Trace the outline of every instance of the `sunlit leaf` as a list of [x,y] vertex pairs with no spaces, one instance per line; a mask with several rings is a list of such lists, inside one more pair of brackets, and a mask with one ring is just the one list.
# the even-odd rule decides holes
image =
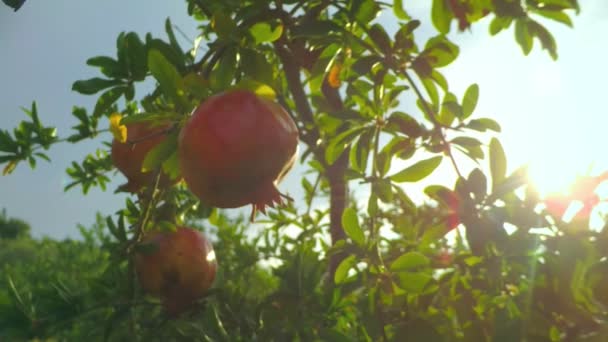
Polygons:
[[477,104],[479,96],[479,86],[476,84],[471,84],[467,89],[463,97],[462,104],[462,114],[463,114],[462,118],[463,120],[467,118],[472,115]]
[[336,269],[334,276],[334,282],[337,284],[341,284],[347,279],[348,273],[355,265],[357,262],[355,255],[351,255],[347,257],[340,263]]
[[437,156],[431,158],[420,161],[409,167],[389,177],[393,182],[416,182],[423,179],[428,176],[441,164],[442,158],[441,156]]
[[357,212],[353,208],[349,207],[344,210],[342,217],[342,225],[345,232],[354,242],[360,246],[364,246],[365,242],[365,237],[358,220]]
[[489,149],[490,169],[492,178],[493,188],[494,190],[497,185],[501,183],[505,177],[506,173],[507,166],[507,162],[504,150],[498,139],[494,138],[490,141]]
[[429,266],[430,262],[429,258],[422,254],[418,252],[408,252],[403,254],[393,261],[390,266],[391,271],[400,271],[411,270],[419,268]]
[[253,25],[249,30],[251,34],[254,38],[256,44],[259,44],[268,42],[272,42],[278,39],[282,35],[283,29],[283,25],[277,25],[273,28],[269,23],[264,22],[260,22]]

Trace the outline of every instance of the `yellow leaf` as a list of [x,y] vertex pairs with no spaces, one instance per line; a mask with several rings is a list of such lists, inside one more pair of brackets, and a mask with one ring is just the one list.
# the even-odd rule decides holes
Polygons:
[[3,175],[5,176],[9,174],[14,170],[17,165],[17,161],[16,160],[12,160],[7,164],[3,170]]
[[117,113],[113,113],[110,117],[110,130],[116,140],[122,142],[120,143],[125,143],[127,140],[127,128],[125,125],[121,125],[120,123],[122,118],[121,114]]
[[333,88],[339,88],[341,84],[340,76],[340,72],[342,68],[342,67],[340,63],[335,63],[330,70],[328,77],[328,81],[329,85]]

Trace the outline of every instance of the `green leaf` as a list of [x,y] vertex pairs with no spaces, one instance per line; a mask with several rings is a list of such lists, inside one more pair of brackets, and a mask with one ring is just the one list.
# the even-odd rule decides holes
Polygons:
[[511,24],[513,20],[511,17],[499,17],[497,16],[492,19],[489,28],[490,35],[494,36],[495,35],[501,31],[508,28]]
[[528,55],[532,49],[533,45],[533,38],[529,32],[527,23],[528,19],[517,19],[515,23],[515,37],[517,42],[522,49],[524,55]]
[[498,132],[502,131],[500,126],[495,120],[487,118],[482,118],[478,119],[475,119],[470,121],[466,126],[468,128],[482,132],[484,132],[489,129],[494,131]]
[[119,80],[115,80],[98,78],[93,78],[86,80],[82,80],[74,82],[72,86],[72,90],[82,94],[89,95],[95,94],[101,90],[123,83]]
[[248,90],[255,93],[257,95],[273,101],[276,99],[276,94],[274,90],[269,86],[265,84],[251,80],[247,79],[243,79],[238,83],[230,89],[241,89]]
[[379,48],[381,52],[387,55],[391,54],[391,40],[390,38],[384,29],[381,24],[374,24],[369,30],[368,34],[375,45]]
[[342,225],[345,232],[357,245],[361,246],[365,246],[365,237],[358,220],[357,212],[351,207],[345,209],[342,215]]
[[334,22],[329,20],[308,20],[296,26],[291,29],[292,38],[305,37],[326,37],[333,32],[338,32],[343,31],[343,28]]
[[178,179],[180,175],[181,171],[179,165],[179,158],[177,148],[162,164],[162,168],[163,172],[169,176],[172,180]]
[[476,199],[479,200],[483,199],[487,193],[487,181],[486,177],[483,173],[479,168],[475,168],[469,175],[468,180],[467,178],[467,183],[471,191],[475,196]]
[[471,84],[467,89],[463,97],[462,104],[462,115],[463,113],[462,120],[467,118],[472,115],[477,104],[479,96],[479,86],[476,84]]
[[153,76],[157,80],[162,91],[167,97],[173,99],[177,105],[185,105],[183,80],[181,76],[176,69],[165,57],[161,52],[155,49],[151,49],[148,54],[148,66]]
[[450,29],[450,25],[453,15],[446,3],[446,0],[433,0],[431,13],[432,19],[433,24],[438,31],[443,34],[449,33]]
[[175,36],[172,23],[169,17],[168,16],[165,22],[165,30],[169,39],[170,44],[173,48],[174,50],[179,52],[183,56],[183,52]]
[[99,98],[97,102],[93,113],[93,117],[99,117],[105,114],[118,99],[124,94],[126,90],[126,86],[118,86],[120,87],[115,87],[103,93]]
[[451,140],[451,143],[465,147],[468,147],[479,146],[482,144],[478,139],[470,137],[463,136],[461,137],[457,137]]
[[260,22],[253,25],[249,30],[250,34],[254,37],[256,46],[258,44],[269,42],[273,42],[281,36],[283,32],[283,25],[277,25],[273,28],[269,23],[264,22]]
[[418,122],[411,116],[403,112],[397,111],[389,115],[388,121],[389,125],[393,125],[397,128],[399,132],[403,133],[408,136],[414,138],[418,137],[423,133],[423,129]]
[[393,10],[395,15],[398,19],[405,20],[409,19],[409,15],[406,12],[403,7],[403,1],[401,0],[394,0]]
[[343,260],[342,261],[338,266],[334,275],[334,282],[337,284],[342,284],[347,279],[348,273],[349,272],[351,268],[355,266],[357,262],[356,258],[354,255],[350,255]]
[[101,72],[105,75],[111,78],[123,78],[127,77],[126,70],[122,70],[120,64],[115,60],[110,57],[104,56],[97,56],[87,60],[86,65],[93,66],[101,68]]
[[551,19],[566,25],[573,28],[573,24],[571,19],[567,13],[563,12],[560,10],[543,10],[535,9],[534,12],[535,13],[547,18]]
[[354,1],[353,6],[352,12],[353,10],[355,20],[359,23],[367,27],[367,24],[375,19],[380,11],[380,8],[377,2],[373,0],[364,0],[360,1]]
[[416,182],[423,179],[428,176],[440,165],[442,160],[442,156],[438,156],[420,161],[409,167],[389,177],[391,180],[398,183],[405,182]]
[[553,60],[557,60],[558,57],[557,52],[557,46],[555,40],[553,36],[545,27],[534,21],[528,21],[528,29],[531,34],[539,39],[541,43],[542,48],[548,51]]
[[351,145],[349,160],[352,167],[355,171],[363,173],[366,171],[368,163],[368,158],[371,146],[370,146],[374,133],[374,129],[368,129],[363,133],[361,134],[357,142]]
[[370,55],[368,56],[364,56],[359,58],[352,64],[351,69],[360,75],[366,75],[370,73],[372,69],[375,64],[380,62],[381,58],[376,55]]
[[455,44],[447,39],[447,37],[441,35],[432,38],[427,41],[423,54],[426,55],[429,62],[433,67],[443,67],[448,65],[454,61],[458,57],[459,53],[459,47]]
[[361,134],[365,127],[360,126],[353,128],[346,131],[331,139],[326,149],[325,154],[326,162],[331,165],[337,160],[344,151],[352,142],[355,138]]
[[430,262],[429,258],[422,254],[418,252],[408,252],[403,254],[393,261],[390,266],[390,271],[401,271],[412,270],[429,266]]
[[221,58],[219,62],[213,70],[211,74],[211,84],[213,88],[219,91],[224,89],[230,86],[232,82],[235,77],[237,66],[237,50],[235,46],[229,46],[222,52]]
[[427,285],[431,282],[433,278],[429,273],[425,272],[398,272],[399,286],[407,292],[416,293],[422,293]]
[[274,76],[274,71],[273,66],[262,52],[251,49],[241,48],[239,51],[239,66],[245,75],[247,77],[262,83],[270,85],[276,84],[276,79]]
[[498,139],[492,137],[489,147],[490,170],[492,178],[493,188],[495,190],[497,185],[501,183],[504,179],[506,174],[507,164],[505,153],[501,144]]
[[224,39],[230,39],[233,33],[237,30],[237,26],[233,19],[225,12],[218,10],[213,15],[211,22],[211,26],[216,33],[219,38]]
[[132,80],[137,81],[141,81],[145,79],[147,71],[146,48],[136,33],[130,31],[125,37],[126,46],[127,50],[127,63],[130,74]]
[[171,134],[147,153],[145,158],[142,164],[141,172],[149,172],[154,170],[158,168],[164,162],[170,158],[174,154],[177,149],[177,134]]

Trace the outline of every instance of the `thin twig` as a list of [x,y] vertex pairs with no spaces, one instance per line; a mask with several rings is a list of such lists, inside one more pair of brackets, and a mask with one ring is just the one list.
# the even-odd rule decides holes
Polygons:
[[427,113],[433,124],[438,131],[443,144],[445,148],[444,151],[447,155],[451,162],[455,171],[459,177],[459,178],[463,178],[455,159],[452,153],[451,148],[446,138],[442,129],[442,125],[437,121],[435,114],[429,106],[425,98],[416,84],[408,72],[404,70],[399,70],[406,78],[412,87],[416,94],[420,100],[425,111]]

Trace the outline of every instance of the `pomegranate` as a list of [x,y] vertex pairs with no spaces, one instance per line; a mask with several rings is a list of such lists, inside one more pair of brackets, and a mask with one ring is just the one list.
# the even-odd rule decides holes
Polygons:
[[292,167],[297,155],[298,131],[294,122],[286,111],[279,105],[272,101],[245,90],[233,90],[210,97],[195,109],[192,116],[180,132],[178,157],[182,174],[189,189],[205,204],[222,208],[234,208],[252,204],[253,208],[251,217],[252,221],[257,210],[265,213],[265,206],[273,207],[283,202],[282,197],[288,198],[277,190],[276,186]]
[[168,314],[174,316],[184,311],[190,304],[204,295],[211,286],[215,278],[217,264],[212,244],[201,232],[187,227],[179,227],[175,233],[154,231],[144,237],[142,244],[151,248],[135,254],[135,264],[136,270],[141,287],[149,294],[161,298],[164,307]]
[[[151,124],[143,122],[127,124],[127,141],[123,143],[115,139],[112,141],[111,154],[112,161],[115,167],[124,174],[128,181],[127,183],[121,186],[121,189],[133,193],[138,192],[145,186],[152,184],[154,181],[155,172],[141,172],[142,165],[147,153],[164,140],[167,135],[162,132],[167,129],[169,125],[152,126]],[[160,184],[165,186],[171,183],[170,177],[163,173],[160,180]]]

